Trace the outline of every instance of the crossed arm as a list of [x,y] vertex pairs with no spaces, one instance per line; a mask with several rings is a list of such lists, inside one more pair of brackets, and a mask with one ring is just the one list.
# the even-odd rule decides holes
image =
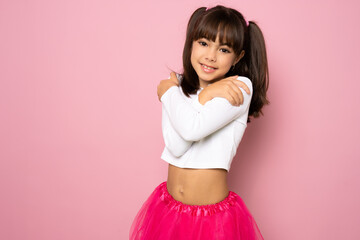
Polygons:
[[178,157],[184,154],[190,147],[193,142],[208,136],[226,125],[248,111],[252,94],[252,88],[251,81],[247,78],[241,77],[237,79],[244,82],[248,87],[251,94],[247,94],[241,87],[240,89],[243,95],[243,104],[239,106],[234,106],[226,99],[222,97],[215,97],[208,101],[203,106],[198,100],[194,103],[198,105],[200,110],[196,109],[184,99],[181,93],[181,88],[177,86],[172,86],[161,96],[160,100],[163,104],[162,109],[162,127],[165,144],[168,149],[173,155]]
[[191,146],[193,142],[194,141],[187,141],[178,134],[173,127],[171,123],[167,112],[164,105],[162,105],[162,131],[164,142],[166,147],[175,157],[179,157],[183,155]]

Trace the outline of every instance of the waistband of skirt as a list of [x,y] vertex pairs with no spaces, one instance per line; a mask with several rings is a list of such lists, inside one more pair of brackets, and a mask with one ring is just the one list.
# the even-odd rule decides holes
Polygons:
[[193,216],[209,216],[221,212],[225,211],[235,204],[238,200],[239,196],[234,192],[230,191],[227,197],[223,200],[219,202],[214,204],[204,205],[188,205],[174,199],[169,193],[167,189],[166,181],[159,185],[159,189],[161,192],[161,197],[160,195],[161,200],[165,202],[170,208],[178,212],[187,213]]

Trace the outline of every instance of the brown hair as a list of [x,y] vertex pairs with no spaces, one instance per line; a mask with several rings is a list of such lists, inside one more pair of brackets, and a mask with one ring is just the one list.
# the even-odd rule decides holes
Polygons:
[[[221,44],[226,43],[232,48],[238,57],[243,49],[246,55],[224,76],[226,77],[234,75],[245,76],[249,78],[252,82],[253,88],[253,94],[249,111],[249,117],[258,117],[263,114],[261,110],[264,105],[269,103],[266,97],[266,93],[269,83],[269,77],[267,59],[264,37],[256,22],[250,21],[248,27],[242,14],[233,9],[218,5],[214,8],[208,9],[204,7],[198,8],[192,15],[188,23],[185,43],[183,51],[183,69],[182,80],[180,85],[185,95],[189,97],[189,94],[195,94],[200,87],[198,76],[191,63],[192,42],[201,38],[205,38],[215,42],[219,33],[219,40]],[[248,118],[249,123],[251,118]]]

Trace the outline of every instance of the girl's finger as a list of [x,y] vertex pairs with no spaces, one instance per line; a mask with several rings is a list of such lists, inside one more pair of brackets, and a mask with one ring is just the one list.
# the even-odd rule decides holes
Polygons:
[[172,79],[176,78],[174,79],[177,79],[176,74],[175,72],[171,72],[170,74],[170,78]]
[[227,98],[226,98],[230,103],[232,105],[237,105],[236,98],[234,97],[230,94],[229,93]]
[[237,90],[239,90],[237,86],[235,85],[230,85],[230,90],[229,88],[228,94],[232,97],[233,101],[232,105],[237,105],[237,106],[241,104],[241,100],[242,100],[238,93],[237,94]]
[[239,80],[235,80],[234,83],[238,86],[245,90],[246,93],[249,94],[250,94],[250,90],[247,85],[243,82]]
[[236,95],[239,105],[243,104],[243,94],[239,87],[234,83],[231,84],[232,89]]
[[179,86],[179,81],[177,77],[177,74],[175,72],[171,72],[170,75],[170,76],[169,80],[173,82],[174,83]]

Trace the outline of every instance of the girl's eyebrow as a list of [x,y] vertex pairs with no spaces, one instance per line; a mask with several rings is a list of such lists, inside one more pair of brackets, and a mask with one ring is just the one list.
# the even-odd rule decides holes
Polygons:
[[230,44],[228,43],[223,43],[219,45],[221,46],[225,46],[230,47]]
[[226,46],[224,47],[232,48],[231,45],[232,44],[226,43],[221,43],[220,42],[219,47],[223,47]]

